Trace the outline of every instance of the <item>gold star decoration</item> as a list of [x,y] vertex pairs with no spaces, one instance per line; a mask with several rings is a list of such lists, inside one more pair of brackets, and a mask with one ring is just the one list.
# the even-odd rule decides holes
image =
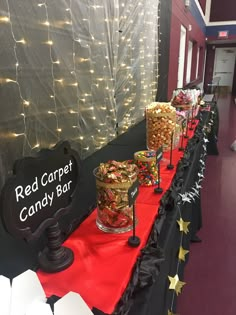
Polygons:
[[185,261],[185,257],[188,252],[189,254],[189,250],[185,250],[182,246],[179,248],[179,252],[178,257],[180,261]]
[[186,283],[179,280],[179,278],[177,274],[176,273],[175,277],[168,276],[170,282],[169,289],[171,290],[175,290],[177,297],[179,293],[181,293],[182,288]]
[[178,226],[179,224],[180,231],[182,231],[186,234],[189,232],[188,227],[188,226],[190,223],[191,222],[183,221],[183,220],[181,217],[180,220],[177,220]]

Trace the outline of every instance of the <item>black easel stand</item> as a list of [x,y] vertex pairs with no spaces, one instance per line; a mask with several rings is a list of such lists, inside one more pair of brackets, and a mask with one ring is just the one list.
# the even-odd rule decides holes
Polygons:
[[195,117],[193,117],[193,120],[192,125],[196,125]]
[[179,147],[179,151],[184,151],[185,149],[183,145],[184,135],[184,122],[182,122],[181,133],[181,146]]
[[135,204],[133,204],[133,234],[130,238],[129,236],[128,243],[128,245],[131,247],[138,247],[140,244],[140,239],[137,235],[136,237],[136,217]]
[[160,194],[164,191],[163,190],[160,186],[160,182],[161,178],[160,173],[160,163],[158,163],[158,187],[154,189],[154,193]]
[[46,229],[46,231],[48,239],[48,243],[46,248],[39,256],[39,265],[42,270],[47,272],[50,273],[58,272],[63,270],[67,268],[73,263],[74,259],[74,255],[71,249],[67,248],[68,247],[61,246],[61,230],[60,230],[58,222],[54,223],[56,224],[53,224]]
[[170,161],[168,165],[167,164],[167,169],[171,170],[174,169],[174,165],[172,163],[172,158],[173,144],[173,137],[174,133],[172,132],[171,138],[171,142],[170,155]]
[[192,106],[191,119],[191,124],[189,130],[193,130],[194,129],[193,126],[193,112],[194,108]]
[[189,138],[188,133],[188,129],[189,119],[189,115],[187,116],[186,127],[186,132],[184,136],[184,138],[188,139]]

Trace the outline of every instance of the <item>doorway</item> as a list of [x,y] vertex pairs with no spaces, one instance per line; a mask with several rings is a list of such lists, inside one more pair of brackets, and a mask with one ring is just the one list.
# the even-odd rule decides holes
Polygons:
[[184,71],[185,57],[186,39],[186,28],[182,25],[181,24],[180,37],[179,55],[178,60],[178,75],[177,84],[177,88],[181,88],[183,87]]
[[226,47],[222,48],[216,48],[215,51],[215,59],[213,77],[220,77],[219,86],[221,90],[225,90],[225,92],[232,92],[232,90],[234,75],[235,64],[236,48],[234,47]]

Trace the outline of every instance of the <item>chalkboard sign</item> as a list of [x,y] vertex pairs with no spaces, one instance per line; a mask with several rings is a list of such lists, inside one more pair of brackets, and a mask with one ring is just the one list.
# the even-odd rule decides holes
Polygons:
[[79,159],[76,152],[72,150],[68,142],[63,142],[57,144],[52,150],[46,149],[40,151],[36,157],[26,157],[20,160],[17,160],[13,168],[13,176],[7,180],[1,194],[1,213],[5,227],[9,233],[16,237],[24,239],[33,239],[38,237],[42,234],[43,230],[56,221],[69,210],[69,206],[76,188],[78,180],[78,171]]
[[156,164],[158,164],[161,160],[163,156],[163,149],[161,146],[156,152]]
[[129,206],[131,207],[134,203],[139,193],[139,182],[137,179],[128,190],[128,196]]

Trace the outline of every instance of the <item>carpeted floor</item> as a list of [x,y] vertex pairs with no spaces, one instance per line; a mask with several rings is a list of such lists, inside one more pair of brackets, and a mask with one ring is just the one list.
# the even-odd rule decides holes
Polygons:
[[209,156],[207,160],[207,164],[202,192],[202,203],[203,227],[197,235],[202,239],[202,243],[192,243],[189,261],[186,267],[184,280],[186,284],[181,294],[178,298],[178,314],[183,315],[236,315],[236,152],[230,151],[230,145],[236,137],[236,107],[234,100],[231,96],[223,96],[218,99],[218,104],[220,119],[220,124],[218,144],[219,156]]

